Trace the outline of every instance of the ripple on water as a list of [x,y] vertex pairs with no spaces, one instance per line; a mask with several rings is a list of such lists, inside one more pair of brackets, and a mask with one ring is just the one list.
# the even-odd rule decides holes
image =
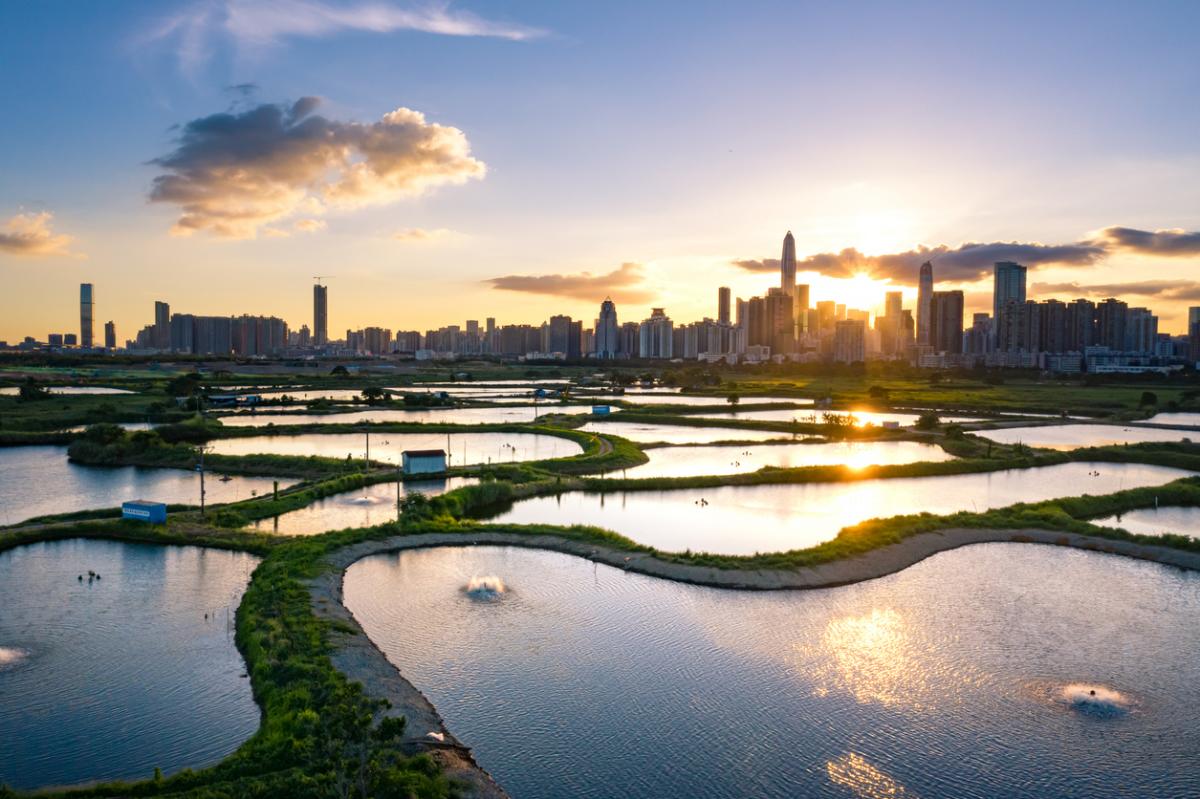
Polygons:
[[16,647],[8,647],[0,646],[0,670],[4,670],[17,667],[28,659],[30,653],[24,649]]

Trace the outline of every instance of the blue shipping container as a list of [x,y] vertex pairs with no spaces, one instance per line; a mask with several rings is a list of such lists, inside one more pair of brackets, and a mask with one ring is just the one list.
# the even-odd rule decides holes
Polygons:
[[167,519],[167,504],[142,500],[133,500],[122,503],[122,518],[158,524],[165,523]]

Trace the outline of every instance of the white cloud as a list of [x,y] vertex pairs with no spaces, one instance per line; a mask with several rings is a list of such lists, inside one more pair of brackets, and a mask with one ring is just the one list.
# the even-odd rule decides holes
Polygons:
[[64,234],[55,234],[51,228],[53,216],[49,211],[35,214],[23,213],[11,217],[0,226],[0,252],[21,256],[67,256],[78,257],[78,254],[71,252],[69,248],[74,238]]

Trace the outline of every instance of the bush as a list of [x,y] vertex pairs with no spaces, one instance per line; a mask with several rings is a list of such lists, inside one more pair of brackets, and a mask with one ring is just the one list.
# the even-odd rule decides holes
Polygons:
[[921,413],[915,425],[917,429],[926,431],[935,429],[939,425],[940,421],[938,416],[935,412],[929,411]]

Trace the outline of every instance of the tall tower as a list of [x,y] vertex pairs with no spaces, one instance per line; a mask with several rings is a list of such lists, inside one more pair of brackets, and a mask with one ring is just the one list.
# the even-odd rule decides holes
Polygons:
[[1015,306],[1024,306],[1026,299],[1026,267],[1017,263],[1008,261],[994,262],[993,321],[992,330],[997,349],[1016,349],[1012,346],[1016,340],[1015,331],[1011,329],[1016,317]]
[[94,300],[93,283],[83,283],[80,287],[80,346],[84,348],[92,348],[94,341],[93,337],[94,319]]
[[788,231],[784,237],[781,261],[781,289],[787,296],[792,296],[795,290],[796,258],[795,242],[792,232]]
[[931,318],[933,290],[933,268],[931,262],[927,261],[920,266],[918,293],[917,318],[917,345],[931,345]]
[[327,287],[318,283],[313,286],[314,308],[314,342],[316,346],[325,346],[328,342],[327,295]]
[[730,324],[731,299],[731,288],[722,286],[718,288],[718,322],[722,324]]
[[154,305],[155,313],[155,320],[153,330],[153,347],[160,350],[168,350],[170,343],[170,305],[166,302],[156,300]]
[[619,338],[619,327],[615,305],[611,298],[606,298],[601,305],[599,315],[595,323],[594,338],[594,354],[596,358],[607,359],[616,358],[621,349]]

